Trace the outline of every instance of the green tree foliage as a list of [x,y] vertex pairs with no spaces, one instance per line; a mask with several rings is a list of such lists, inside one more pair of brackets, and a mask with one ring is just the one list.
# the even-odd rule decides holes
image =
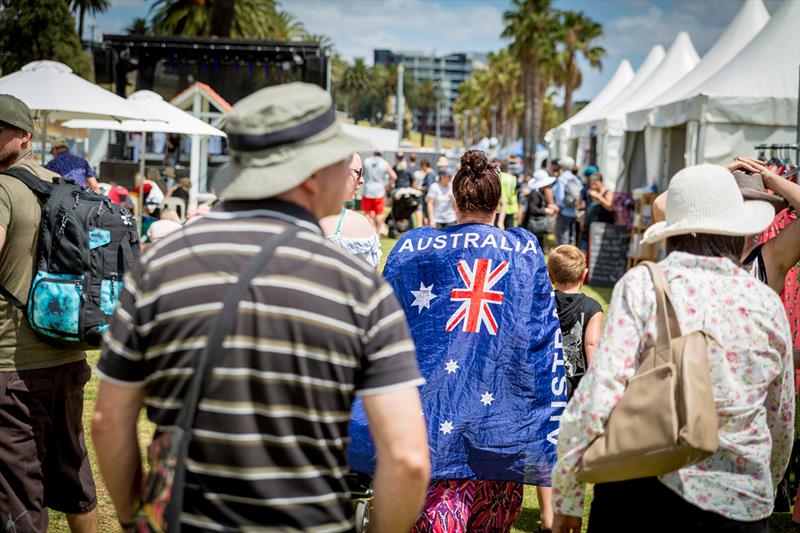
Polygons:
[[125,30],[128,35],[147,35],[150,31],[147,19],[142,17],[136,17],[131,23]]
[[274,0],[177,0],[156,0],[151,9],[151,27],[153,35],[173,35],[202,37],[214,35],[241,39],[304,40],[307,34],[302,24],[289,13],[279,9],[279,4]]
[[66,0],[5,0],[0,13],[0,69],[5,73],[16,71],[31,61],[47,59],[61,62],[71,67],[76,74],[88,79],[92,78],[92,64],[90,56],[83,52],[75,27],[75,23]]
[[489,53],[486,69],[476,71],[459,89],[459,97],[455,100],[454,111],[459,114],[466,110],[473,111],[476,107],[480,108],[479,117],[473,118],[481,121],[480,130],[489,132],[492,115],[492,106],[496,107],[497,132],[502,145],[517,136],[518,128],[524,107],[521,83],[522,71],[518,61],[507,48],[495,53]]
[[419,114],[419,122],[416,127],[421,133],[421,145],[425,147],[425,133],[429,125],[434,123],[435,117],[431,116],[435,113],[438,89],[430,79],[424,79],[414,85],[411,94],[407,96],[407,102],[410,108]]
[[355,58],[354,63],[346,68],[343,73],[340,85],[341,91],[350,97],[352,105],[351,113],[357,122],[362,115],[362,108],[361,106],[362,98],[372,90],[369,68],[365,65],[364,58]]
[[[602,26],[580,12],[553,10],[550,0],[513,0],[511,9],[504,13],[505,28],[502,36],[511,40],[509,50],[521,69],[520,85],[523,98],[522,130],[527,164],[532,163],[535,142],[541,141],[544,132],[572,114],[572,95],[582,82],[582,74],[575,61],[581,54],[593,68],[601,68],[601,61],[606,51],[595,43],[603,34]],[[554,94],[548,92],[553,85],[565,87],[564,115],[558,112],[553,103]],[[502,91],[493,94],[492,99],[500,98]],[[512,110],[516,105],[512,102],[506,106]]]
[[85,15],[87,12],[93,15],[105,12],[111,7],[111,0],[70,0],[70,6],[74,14],[77,12],[79,24],[78,35],[81,40],[83,39],[84,21]]
[[565,88],[564,101],[564,115],[565,119],[572,116],[572,107],[573,93],[582,85],[582,74],[576,63],[577,56],[581,53],[591,67],[599,69],[602,65],[601,60],[606,54],[605,49],[594,44],[603,34],[602,26],[581,12],[566,11],[561,14],[561,43],[562,48],[557,55],[558,70],[560,74],[558,82]]
[[510,50],[522,67],[522,82],[525,106],[522,130],[526,168],[533,168],[535,144],[542,138],[542,97],[545,93],[547,77],[543,74],[543,63],[556,55],[556,40],[560,30],[559,12],[551,8],[551,0],[513,0],[511,8],[503,14],[505,26],[502,36],[511,40]]

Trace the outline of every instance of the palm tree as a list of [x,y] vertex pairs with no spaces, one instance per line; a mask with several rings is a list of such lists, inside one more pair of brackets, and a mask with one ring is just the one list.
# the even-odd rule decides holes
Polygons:
[[210,5],[204,0],[156,0],[151,7],[151,31],[156,35],[179,35],[197,37],[210,35]]
[[221,37],[230,37],[235,13],[235,0],[213,0],[211,7],[211,20],[210,27],[211,35]]
[[564,104],[564,120],[568,119],[572,114],[572,101],[574,91],[582,85],[582,74],[576,63],[578,54],[582,54],[591,67],[600,69],[602,65],[601,60],[606,54],[605,49],[599,46],[594,46],[594,42],[603,35],[602,26],[581,12],[566,11],[562,13],[561,23],[563,30],[561,41],[563,45],[563,49],[558,55],[562,76],[562,83],[565,89]]
[[357,121],[361,110],[361,104],[362,98],[370,89],[370,84],[369,71],[364,62],[364,58],[355,58],[353,65],[348,65],[348,68],[344,71],[341,82],[340,87],[343,92],[350,97],[353,104],[352,115],[355,121]]
[[558,12],[552,9],[550,0],[513,0],[511,10],[506,11],[503,15],[505,26],[502,36],[513,40],[509,49],[519,62],[522,68],[525,107],[523,125],[523,139],[526,168],[533,168],[535,155],[535,145],[541,138],[542,107],[543,83],[540,64],[545,58],[554,56],[556,52],[555,43],[559,33]]
[[70,0],[70,7],[74,14],[77,10],[79,23],[78,35],[81,40],[83,39],[84,20],[86,12],[88,12],[93,15],[105,12],[111,7],[111,0]]
[[497,105],[499,116],[499,128],[501,144],[505,144],[508,140],[510,135],[509,128],[513,102],[518,93],[521,75],[521,70],[519,64],[508,49],[503,49],[496,53],[490,53],[488,59],[488,69],[491,74],[488,80],[489,84],[487,91],[493,103]]
[[413,92],[410,95],[409,102],[414,110],[419,113],[422,119],[422,124],[419,128],[421,135],[421,145],[425,147],[425,139],[426,129],[430,124],[431,113],[435,110],[436,106],[437,92],[436,88],[430,79],[425,79],[415,85]]
[[149,28],[148,23],[146,18],[138,17],[133,20],[129,26],[124,29],[128,35],[145,35],[149,33]]
[[388,98],[393,92],[393,88],[389,86],[389,71],[383,64],[374,64],[369,71],[370,83],[370,88],[367,95],[367,100],[370,111],[370,123],[374,125],[381,125],[381,121],[387,117]]
[[151,7],[151,30],[156,35],[176,35],[200,37],[216,35],[238,39],[259,39],[298,40],[306,33],[304,27],[289,12],[279,11],[277,1],[270,0],[156,0]]
[[302,23],[289,13],[285,11],[276,11],[276,16],[270,18],[269,35],[261,38],[266,38],[286,41],[299,40],[303,40],[307,34],[306,30]]

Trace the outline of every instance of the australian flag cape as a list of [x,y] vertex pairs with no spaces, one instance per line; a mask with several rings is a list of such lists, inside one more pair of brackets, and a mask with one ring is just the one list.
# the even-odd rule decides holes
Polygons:
[[[555,458],[560,416],[566,404],[566,383],[564,375],[561,336],[554,295],[541,249],[534,235],[517,227],[504,232],[487,224],[463,224],[440,230],[420,227],[403,235],[388,257],[384,273],[406,313],[416,347],[419,367],[427,383],[420,388],[428,432],[433,479],[471,479],[548,485]],[[355,472],[374,473],[375,451],[361,400],[357,400],[353,409],[348,456],[351,467]]]

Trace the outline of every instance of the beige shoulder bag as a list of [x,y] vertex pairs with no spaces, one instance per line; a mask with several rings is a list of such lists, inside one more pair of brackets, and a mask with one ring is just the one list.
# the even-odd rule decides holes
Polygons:
[[578,466],[578,480],[591,483],[611,482],[662,475],[699,462],[714,453],[718,446],[717,413],[713,397],[707,355],[707,339],[702,331],[683,336],[671,301],[666,281],[657,265],[651,262],[644,262],[652,275],[657,301],[657,345],[641,355],[640,366],[628,383],[622,398],[612,411],[606,424],[604,434],[593,441],[584,454]]

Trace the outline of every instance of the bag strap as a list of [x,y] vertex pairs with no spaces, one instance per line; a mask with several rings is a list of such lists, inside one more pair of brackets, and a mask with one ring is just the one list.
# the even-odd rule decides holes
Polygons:
[[671,296],[668,284],[660,268],[654,262],[648,261],[641,263],[648,268],[652,278],[656,295],[657,311],[656,315],[657,325],[656,354],[656,359],[660,360],[664,363],[668,362],[672,359],[671,340],[681,336],[681,329],[671,300]]
[[[46,199],[50,196],[52,189],[52,184],[41,179],[26,169],[18,167],[13,167],[3,171],[2,174],[10,176],[20,181],[25,185],[38,197],[42,199]],[[20,309],[24,309],[26,305],[18,299],[9,291],[4,287],[0,285],[0,296],[11,304]]]
[[52,194],[53,184],[41,179],[26,169],[17,167],[13,167],[3,171],[2,174],[5,174],[15,178],[27,186],[35,195],[41,199],[46,199]]
[[16,307],[20,309],[25,310],[26,304],[17,299],[13,294],[0,284],[0,296],[7,301]]
[[208,337],[206,345],[199,357],[181,409],[176,419],[176,426],[183,435],[177,451],[171,499],[168,514],[168,531],[179,531],[180,515],[182,510],[185,484],[185,464],[188,454],[191,437],[191,429],[194,423],[200,398],[211,378],[213,367],[212,361],[213,357],[223,352],[223,342],[232,327],[237,315],[237,309],[252,280],[263,268],[276,249],[300,231],[300,227],[292,225],[277,236],[271,235],[263,244],[260,252],[251,260],[240,274],[237,282],[226,295],[222,309],[217,317],[215,325]]

